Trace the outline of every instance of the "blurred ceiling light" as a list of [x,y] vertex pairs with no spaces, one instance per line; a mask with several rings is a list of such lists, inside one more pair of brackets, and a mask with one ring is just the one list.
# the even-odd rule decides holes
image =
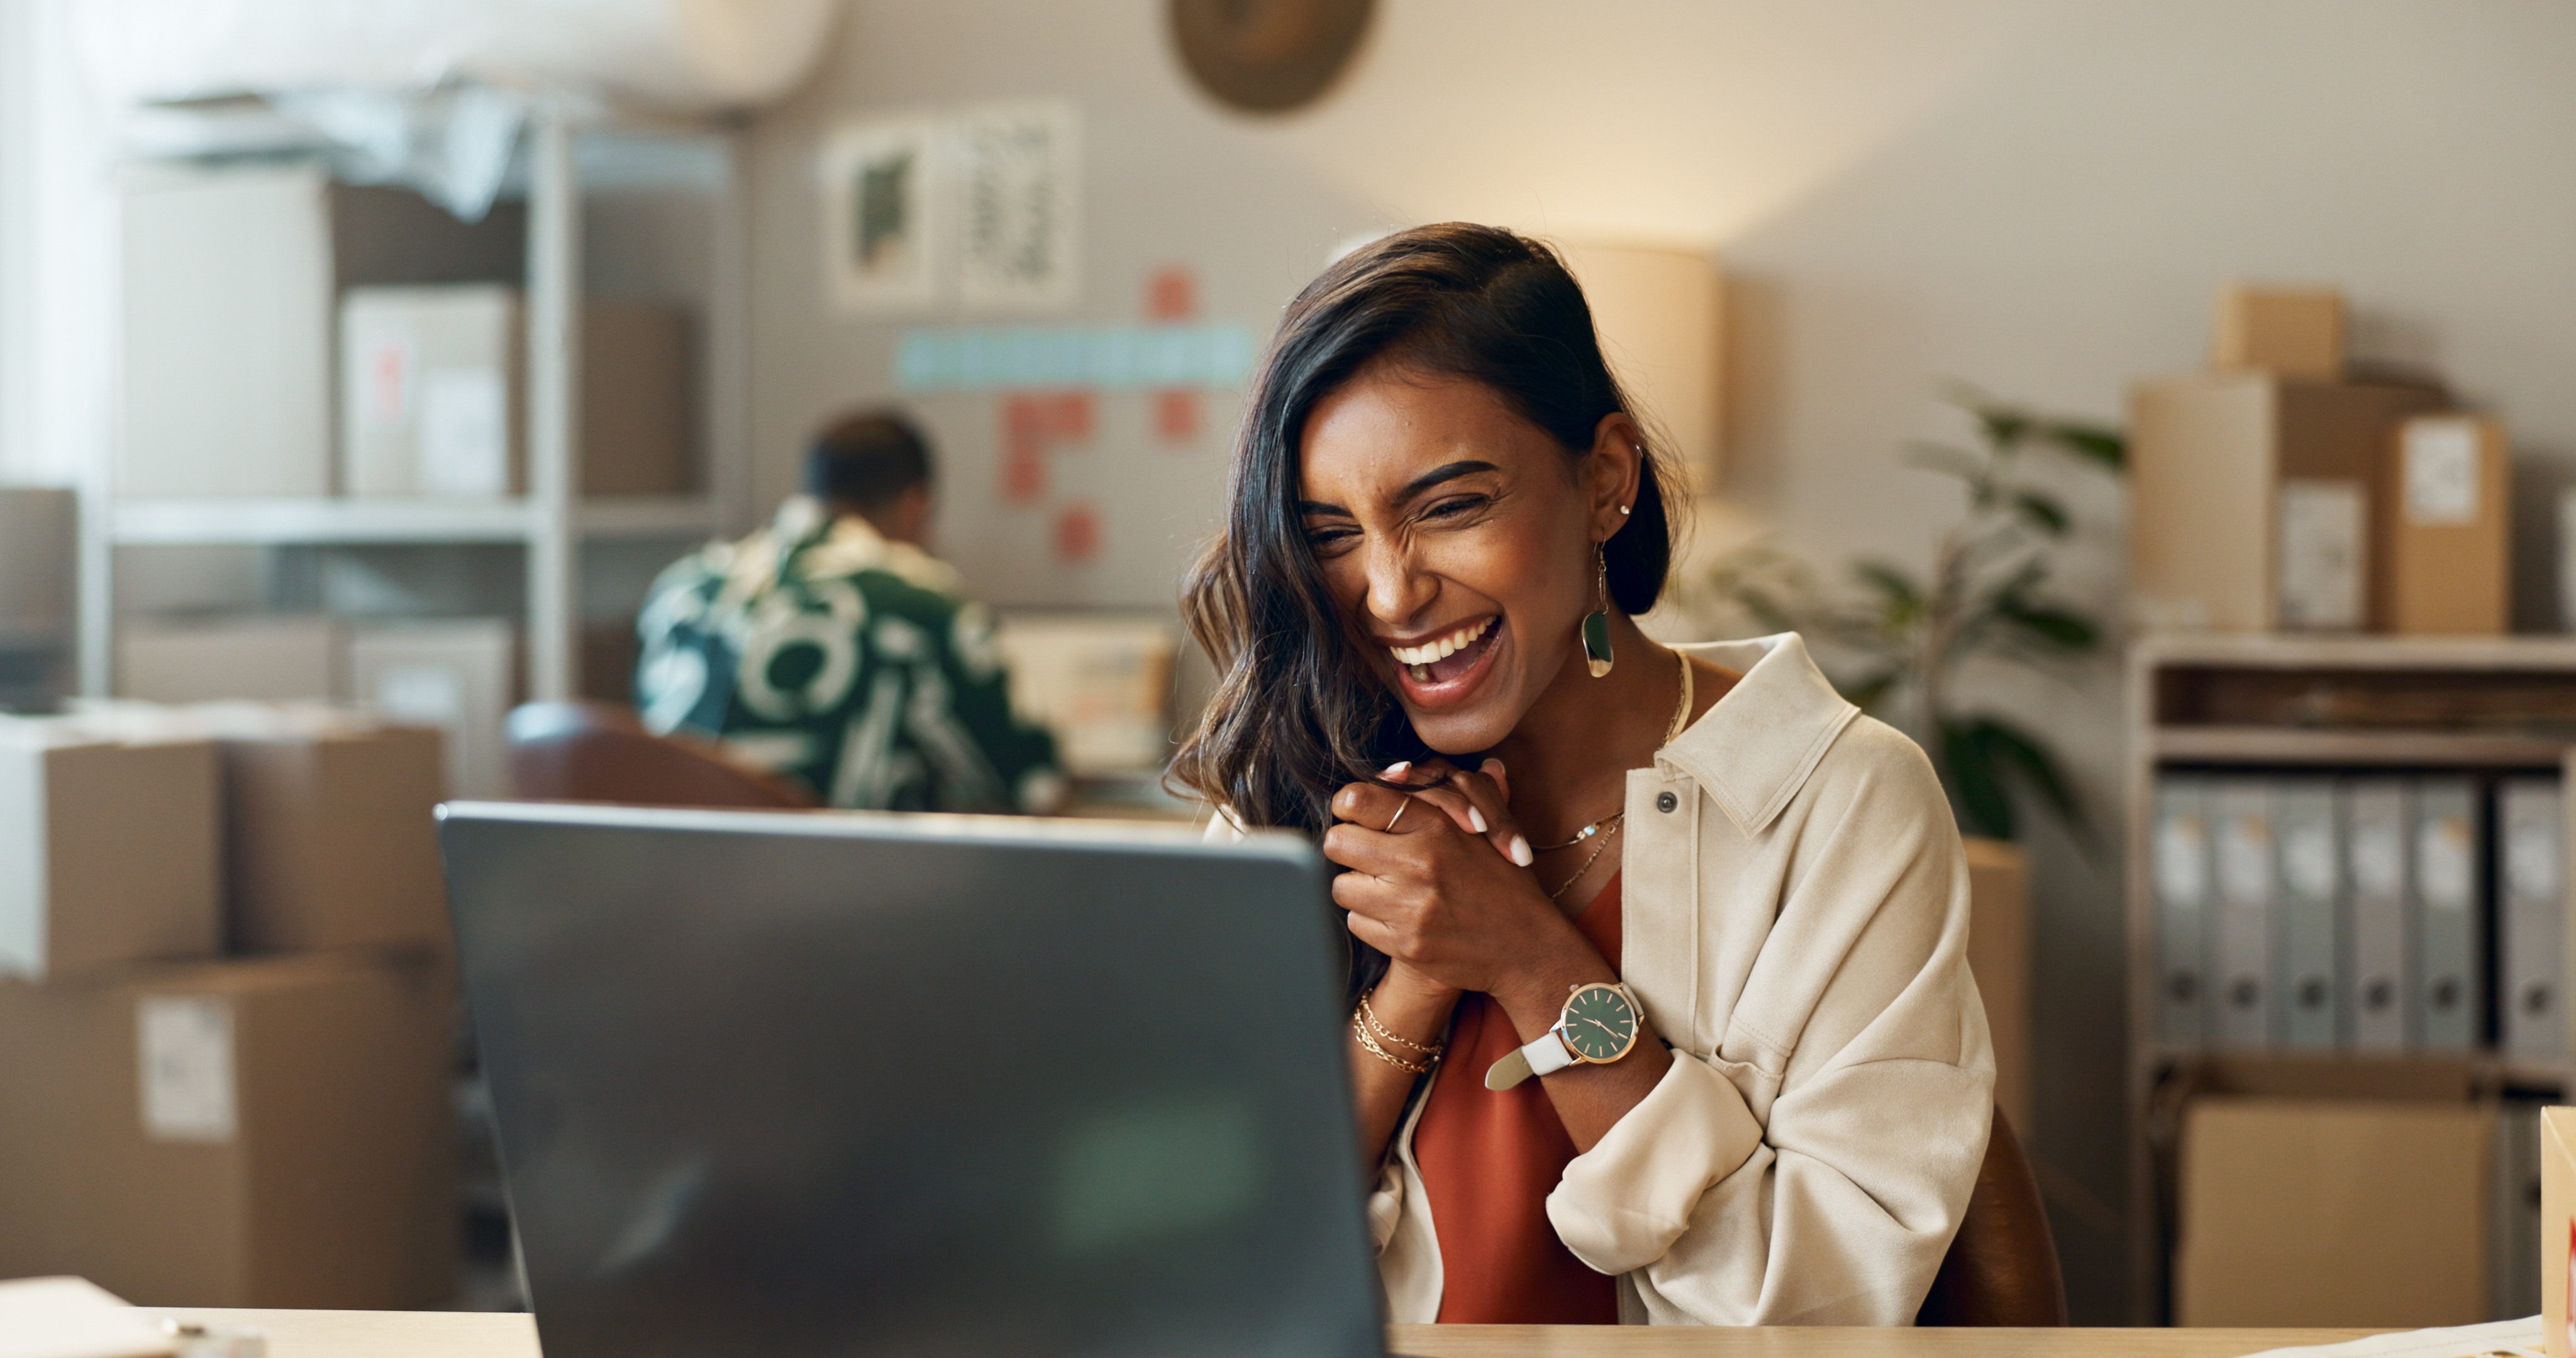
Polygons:
[[124,102],[182,101],[249,93],[326,89],[418,91],[465,78],[529,92],[563,92],[680,114],[759,105],[781,97],[802,80],[820,54],[838,8],[836,0],[302,0],[81,0],[76,7],[86,60],[101,91]]

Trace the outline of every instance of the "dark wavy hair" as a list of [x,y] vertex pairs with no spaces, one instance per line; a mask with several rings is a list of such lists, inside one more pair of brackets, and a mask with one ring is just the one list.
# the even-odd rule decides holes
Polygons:
[[[1233,451],[1226,523],[1185,575],[1181,600],[1184,620],[1220,675],[1213,697],[1171,766],[1172,779],[1250,826],[1293,828],[1318,836],[1331,822],[1328,799],[1347,782],[1370,780],[1392,760],[1430,756],[1394,698],[1358,654],[1312,555],[1298,506],[1302,433],[1314,406],[1367,364],[1384,357],[1422,375],[1476,380],[1575,457],[1588,455],[1603,417],[1635,411],[1604,359],[1581,288],[1549,246],[1500,228],[1450,222],[1398,232],[1353,252],[1326,269],[1289,304],[1248,397]],[[1631,616],[1651,608],[1666,585],[1674,534],[1666,497],[1671,473],[1649,441],[1631,514],[1604,547],[1610,594]]]

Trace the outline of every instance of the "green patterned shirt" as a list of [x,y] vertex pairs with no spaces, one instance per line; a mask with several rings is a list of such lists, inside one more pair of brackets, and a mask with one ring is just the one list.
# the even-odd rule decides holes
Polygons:
[[807,786],[828,805],[847,808],[961,811],[1048,810],[1061,799],[1063,783],[1051,734],[1014,719],[989,612],[964,597],[955,571],[914,547],[888,541],[857,516],[831,517],[811,498],[789,499],[771,526],[736,543],[713,543],[668,568],[656,582],[638,623],[643,648],[634,689],[646,727],[658,733],[686,730],[721,739],[748,760]]

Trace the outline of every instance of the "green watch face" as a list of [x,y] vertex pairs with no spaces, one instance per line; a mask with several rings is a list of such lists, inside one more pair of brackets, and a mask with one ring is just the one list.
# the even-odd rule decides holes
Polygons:
[[1637,1014],[1623,992],[1606,985],[1590,985],[1574,993],[1564,1008],[1561,1035],[1566,1044],[1586,1060],[1603,1063],[1620,1057],[1633,1041],[1637,1032]]

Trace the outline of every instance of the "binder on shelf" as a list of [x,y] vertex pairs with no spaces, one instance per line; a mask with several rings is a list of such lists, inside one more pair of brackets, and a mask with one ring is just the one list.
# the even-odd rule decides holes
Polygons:
[[2305,1049],[2331,1048],[2338,1043],[2340,998],[2350,988],[2343,957],[2341,844],[2336,784],[2327,778],[2299,778],[2277,781],[2274,793],[2274,833],[2279,862],[2280,961],[2275,984],[2284,1019],[2278,1033],[2284,1046]]
[[2211,976],[2215,983],[2215,1039],[2220,1046],[2261,1049],[2272,1042],[2278,1008],[2272,981],[2275,878],[2277,874],[2270,783],[2261,779],[2231,778],[2215,782],[2209,817],[2218,902]]
[[2347,1026],[2355,1049],[2378,1052],[2401,1051],[2409,1044],[2408,1008],[2414,990],[2406,904],[2408,868],[2408,788],[2400,779],[2354,779],[2345,785],[2344,841],[2353,973]]
[[2413,795],[2411,901],[2419,963],[2417,1046],[2431,1051],[2465,1051],[2477,1045],[2480,1036],[2483,986],[2479,788],[2465,778],[2428,778],[2418,781]]
[[2499,854],[2500,996],[2502,1046],[2513,1056],[2554,1061],[2568,1055],[2565,1008],[2563,802],[2560,779],[2534,777],[2506,779],[2498,787]]
[[2205,907],[2210,888],[2209,848],[2206,821],[2207,779],[2167,774],[2158,780],[2151,866],[2157,903],[2156,1033],[2161,1041],[2179,1046],[2197,1046],[2205,1031]]

